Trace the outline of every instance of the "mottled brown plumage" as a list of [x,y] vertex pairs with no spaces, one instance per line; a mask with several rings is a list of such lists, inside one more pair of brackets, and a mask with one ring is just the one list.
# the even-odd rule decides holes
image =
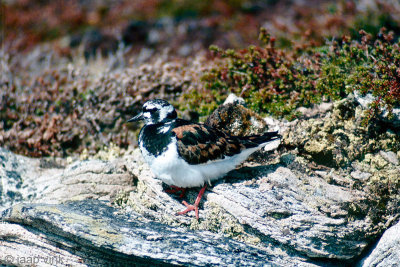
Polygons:
[[239,153],[245,149],[258,146],[261,143],[257,142],[260,136],[240,137],[230,136],[224,132],[210,127],[203,124],[188,124],[176,127],[172,131],[177,137],[178,150],[181,157],[190,164],[200,164],[232,156]]

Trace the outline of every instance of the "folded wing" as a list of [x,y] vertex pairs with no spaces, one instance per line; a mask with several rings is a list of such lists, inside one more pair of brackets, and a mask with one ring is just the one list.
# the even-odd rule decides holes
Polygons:
[[256,147],[263,143],[265,143],[274,139],[278,138],[278,134],[276,132],[266,133],[265,135],[242,137],[231,136],[224,132],[210,127],[204,124],[186,123],[182,120],[177,122],[178,125],[171,131],[176,135],[179,155],[183,158],[190,164],[201,164],[209,161],[218,160],[238,154],[246,148]]

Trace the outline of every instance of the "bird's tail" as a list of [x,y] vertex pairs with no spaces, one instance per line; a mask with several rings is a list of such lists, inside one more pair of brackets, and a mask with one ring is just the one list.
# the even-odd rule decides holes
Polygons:
[[281,135],[277,133],[279,132],[277,131],[273,132],[269,132],[265,133],[262,135],[254,135],[250,136],[238,137],[241,139],[242,143],[244,143],[246,147],[250,148],[251,147],[255,147],[261,144],[267,143],[281,138]]

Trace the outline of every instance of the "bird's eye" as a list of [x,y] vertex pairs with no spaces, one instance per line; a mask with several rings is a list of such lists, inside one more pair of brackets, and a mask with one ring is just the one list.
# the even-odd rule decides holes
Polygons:
[[153,113],[158,109],[154,108],[149,108],[143,107],[143,112],[148,112]]

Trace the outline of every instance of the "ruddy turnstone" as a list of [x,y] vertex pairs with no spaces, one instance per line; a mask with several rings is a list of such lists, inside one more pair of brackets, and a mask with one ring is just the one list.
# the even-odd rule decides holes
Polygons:
[[139,133],[139,147],[144,158],[154,175],[176,191],[183,191],[187,188],[203,186],[193,206],[183,200],[183,204],[188,208],[177,214],[184,214],[194,209],[197,220],[199,219],[198,206],[208,183],[222,177],[228,172],[232,170],[239,164],[248,158],[248,156],[269,142],[281,138],[277,132],[268,132],[262,135],[248,136],[244,137],[232,136],[222,131],[200,123],[195,123],[178,118],[174,107],[165,100],[157,99],[145,102],[141,113],[128,120],[128,122],[143,120],[145,124]]

